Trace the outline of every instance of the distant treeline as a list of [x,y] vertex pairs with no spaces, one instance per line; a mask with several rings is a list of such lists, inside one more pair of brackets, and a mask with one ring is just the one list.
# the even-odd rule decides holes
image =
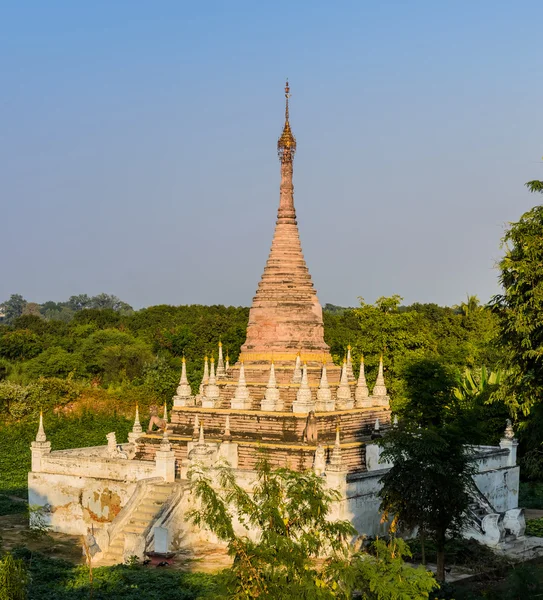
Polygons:
[[[196,389],[202,374],[202,362],[205,355],[216,355],[219,339],[234,363],[244,341],[249,311],[248,307],[203,306],[199,305],[177,306],[159,305],[135,311],[126,303],[113,296],[102,294],[98,296],[72,296],[67,302],[36,305],[15,294],[4,306],[8,322],[0,325],[0,378],[22,387],[43,378],[68,378],[85,382],[94,387],[124,386],[133,388],[143,386],[159,399],[171,398],[179,376],[182,355],[186,356],[190,381]],[[373,377],[380,354],[384,355],[387,381],[393,397],[401,395],[400,370],[404,361],[429,356],[439,358],[462,373],[467,368],[494,367],[499,357],[494,341],[497,329],[495,317],[473,297],[456,307],[441,307],[434,304],[416,304],[401,307],[401,297],[396,296],[354,308],[344,308],[327,304],[324,308],[325,339],[330,346],[335,361],[340,363],[351,344],[355,367],[364,354],[369,381]]]

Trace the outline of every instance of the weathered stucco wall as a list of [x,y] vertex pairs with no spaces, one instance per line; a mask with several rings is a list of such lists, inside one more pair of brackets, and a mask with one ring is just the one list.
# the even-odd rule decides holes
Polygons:
[[511,509],[518,507],[518,502],[520,467],[514,466],[481,472],[474,476],[475,483],[494,508],[499,512],[505,512]]
[[130,498],[136,487],[136,483],[67,475],[31,472],[28,477],[29,497],[29,505],[45,507],[43,513],[47,524],[54,530],[76,535],[85,534],[91,524],[101,527],[111,522]]

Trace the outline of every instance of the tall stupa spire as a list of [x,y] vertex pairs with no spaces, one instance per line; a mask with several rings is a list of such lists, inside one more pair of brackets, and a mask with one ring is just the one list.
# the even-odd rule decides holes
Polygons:
[[290,87],[287,80],[285,88],[285,121],[282,133],[277,144],[281,173],[280,198],[275,231],[270,253],[250,311],[246,342],[243,346],[240,358],[246,362],[271,359],[273,352],[282,355],[291,354],[293,358],[300,347],[305,355],[315,353],[315,362],[319,363],[324,352],[330,363],[329,347],[325,344],[322,311],[302,251],[294,206],[293,161],[297,145],[290,126],[289,112]]

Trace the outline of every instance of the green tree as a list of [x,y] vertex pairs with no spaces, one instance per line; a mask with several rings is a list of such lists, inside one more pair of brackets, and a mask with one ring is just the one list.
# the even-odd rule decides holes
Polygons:
[[432,347],[427,325],[422,315],[415,311],[400,311],[400,303],[402,299],[398,294],[390,297],[380,297],[373,305],[367,304],[360,298],[361,305],[355,312],[358,318],[360,327],[360,336],[355,344],[355,361],[360,354],[364,355],[370,379],[376,371],[379,356],[383,354],[387,385],[392,391],[393,399],[400,397],[401,393],[399,386],[399,371],[405,361],[423,357]]
[[0,600],[26,600],[27,596],[28,574],[25,566],[22,560],[15,560],[9,551],[0,562]]
[[79,356],[68,352],[59,346],[55,346],[45,350],[36,357],[24,364],[24,372],[32,378],[36,379],[40,377],[66,377],[71,373],[82,375],[84,374],[84,367]]
[[472,461],[463,444],[450,428],[439,429],[434,428],[422,429],[406,424],[390,430],[381,440],[383,459],[392,462],[393,466],[381,479],[382,487],[379,493],[381,498],[381,508],[386,515],[394,514],[393,529],[396,524],[409,530],[418,527],[422,545],[427,536],[435,542],[437,553],[437,580],[445,581],[445,543],[448,536],[453,537],[458,536],[466,522],[471,490],[473,486],[473,468]]
[[22,360],[32,358],[37,355],[42,351],[43,347],[41,340],[36,334],[29,330],[25,329],[9,331],[0,336],[0,356],[12,360]]
[[422,427],[434,426],[441,427],[446,421],[450,421],[458,417],[460,407],[455,392],[458,382],[457,373],[439,360],[430,358],[408,362],[401,371],[402,383],[402,388],[407,401],[398,411],[399,415],[410,422]]
[[[232,599],[259,598],[263,600],[277,600],[297,598],[318,599],[349,599],[355,590],[363,591],[363,598],[374,600],[391,600],[409,597],[426,598],[435,585],[433,577],[422,568],[414,569],[403,564],[401,557],[409,552],[401,542],[394,541],[389,545],[379,543],[373,556],[354,550],[349,541],[356,532],[348,521],[330,521],[327,516],[332,504],[340,498],[337,492],[326,487],[323,479],[310,472],[300,473],[284,469],[273,470],[265,460],[257,467],[257,479],[252,493],[248,493],[237,484],[232,471],[226,467],[219,467],[213,478],[197,467],[192,472],[195,506],[188,516],[196,524],[209,529],[228,544],[228,552],[233,558],[233,565],[219,574],[220,590],[217,598]],[[239,533],[233,523],[235,517],[242,527],[253,530],[254,535]]]
[[437,579],[444,581],[446,535],[457,536],[466,522],[471,490],[474,485],[472,477],[474,468],[472,459],[464,446],[469,435],[462,412],[454,393],[457,381],[452,372],[438,361],[426,359],[409,364],[404,370],[404,383],[407,402],[402,410],[403,419],[399,426],[391,428],[380,441],[383,459],[392,463],[392,467],[381,479],[381,508],[385,513],[394,515],[393,525],[399,524],[410,531],[418,526],[422,544],[426,536],[434,540],[437,552]]
[[500,341],[506,352],[504,366],[507,372],[504,383],[497,392],[510,406],[514,412],[527,415],[535,403],[539,402],[543,394],[543,370],[541,366],[543,358],[543,206],[536,206],[522,216],[518,222],[511,224],[503,239],[505,254],[499,263],[500,277],[503,292],[493,298],[492,306],[499,319],[500,329]]
[[5,323],[10,324],[18,317],[22,315],[27,302],[22,295],[18,294],[12,294],[9,299],[2,304],[5,312]]

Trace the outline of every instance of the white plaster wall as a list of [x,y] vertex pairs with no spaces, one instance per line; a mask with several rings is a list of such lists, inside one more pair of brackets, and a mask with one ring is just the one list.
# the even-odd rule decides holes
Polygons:
[[383,535],[388,531],[389,522],[381,523],[380,500],[377,494],[381,488],[380,479],[386,471],[382,470],[371,473],[364,474],[353,480],[347,482],[347,493],[345,518],[351,521],[351,522],[360,535],[374,536]]
[[73,452],[54,452],[43,455],[41,462],[41,471],[54,474],[110,479],[122,481],[135,481],[154,476],[156,466],[154,461],[144,461],[120,459],[113,459],[106,456],[90,456]]
[[[509,466],[508,464],[509,458],[509,451],[493,447],[478,447],[485,451],[485,455],[477,458],[477,467],[478,471],[483,471],[499,469]],[[478,454],[477,449],[476,447],[476,454]]]
[[487,470],[479,473],[474,476],[475,483],[489,501],[498,512],[503,512],[518,507],[519,479],[520,473],[520,468],[517,466],[491,470]]
[[53,530],[76,535],[86,534],[88,527],[93,524],[100,529],[109,524],[127,502],[135,490],[136,483],[65,475],[60,474],[36,473],[30,472],[28,478],[29,504],[46,508],[44,515],[46,522]]

